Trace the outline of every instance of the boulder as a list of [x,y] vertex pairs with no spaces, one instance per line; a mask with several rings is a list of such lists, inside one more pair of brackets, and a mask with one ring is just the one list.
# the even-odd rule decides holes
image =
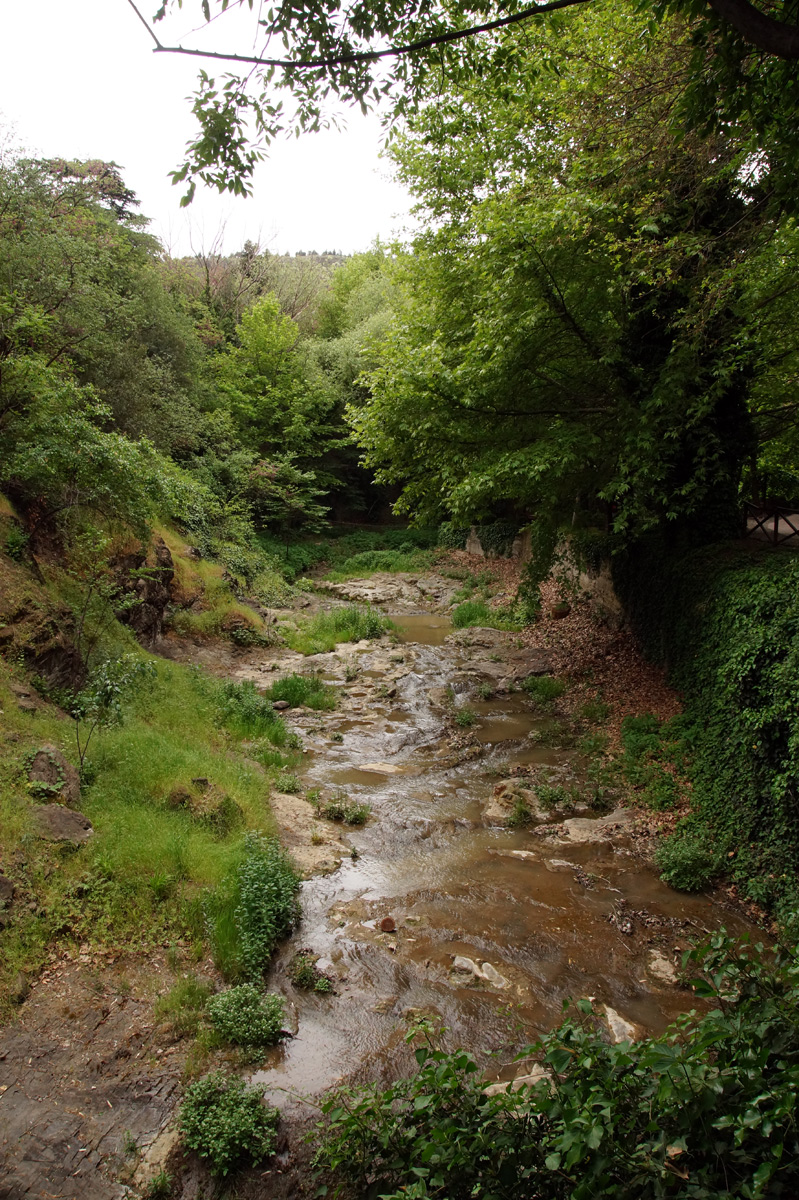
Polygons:
[[33,786],[31,790],[36,793],[58,799],[70,807],[76,806],[80,801],[80,781],[78,772],[55,745],[46,744],[36,753],[28,772],[28,779]]
[[653,949],[649,954],[647,965],[647,970],[650,976],[658,983],[673,986],[679,982],[679,977],[676,965],[659,950]]
[[633,1041],[637,1040],[641,1032],[638,1026],[629,1021],[608,1005],[604,1005],[604,1015],[612,1043],[619,1043],[623,1041]]
[[57,804],[38,805],[34,810],[38,836],[45,840],[57,842],[67,842],[77,846],[89,840],[94,832],[92,825],[83,814]]

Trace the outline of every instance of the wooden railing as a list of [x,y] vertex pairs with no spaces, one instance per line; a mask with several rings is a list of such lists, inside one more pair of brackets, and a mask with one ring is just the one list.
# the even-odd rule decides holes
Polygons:
[[747,501],[744,506],[745,516],[745,536],[766,540],[774,545],[791,544],[799,550],[799,512],[779,506],[760,506]]

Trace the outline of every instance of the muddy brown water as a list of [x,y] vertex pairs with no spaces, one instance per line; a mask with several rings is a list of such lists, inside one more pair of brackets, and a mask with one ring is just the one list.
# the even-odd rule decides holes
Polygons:
[[[284,989],[298,1009],[298,1034],[278,1047],[255,1077],[272,1101],[285,1108],[340,1081],[385,1080],[414,1066],[403,1037],[412,1019],[424,1013],[442,1022],[445,1044],[467,1046],[481,1058],[490,1077],[511,1078],[523,1069],[513,1063],[517,1050],[559,1022],[565,999],[593,996],[599,1012],[605,1004],[643,1032],[657,1032],[694,1004],[691,991],[659,980],[650,967],[653,950],[674,963],[690,937],[714,927],[740,928],[741,923],[709,896],[687,896],[669,889],[633,853],[623,835],[604,842],[575,843],[485,824],[485,801],[514,765],[534,763],[559,775],[580,768],[574,752],[532,744],[529,735],[544,724],[519,693],[479,701],[474,680],[463,683],[464,653],[447,638],[452,627],[440,614],[396,615],[412,659],[390,698],[364,688],[361,714],[339,719],[340,743],[309,738],[303,776],[305,787],[337,788],[372,807],[367,826],[347,833],[356,855],[331,875],[313,878],[302,886],[303,921],[276,963],[272,985],[280,987],[293,954],[309,947],[336,983],[332,996]],[[430,697],[455,679],[455,704],[468,703],[477,713],[479,756],[454,765],[442,737],[442,710]],[[361,654],[362,679],[374,686],[383,671],[374,668],[375,653]],[[458,956],[476,963],[483,977],[453,969]],[[632,932],[623,933],[609,917],[632,912]],[[380,921],[391,916],[397,932],[381,932]]]

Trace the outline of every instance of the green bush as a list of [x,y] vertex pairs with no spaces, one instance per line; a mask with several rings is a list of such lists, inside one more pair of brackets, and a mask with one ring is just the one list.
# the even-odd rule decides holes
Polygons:
[[206,926],[216,964],[226,979],[252,981],[260,978],[279,940],[290,932],[298,917],[296,894],[300,880],[289,859],[277,841],[254,833],[247,833],[242,858],[238,866],[206,900]]
[[214,1029],[223,1040],[248,1050],[273,1045],[281,1038],[284,1019],[284,1001],[279,995],[261,992],[259,988],[251,984],[242,984],[223,991],[208,1001],[207,1008],[208,1017]]
[[454,722],[460,728],[468,728],[475,724],[477,720],[477,715],[474,710],[467,706],[463,706],[455,711],[454,716]]
[[287,794],[297,794],[302,790],[302,786],[297,775],[289,772],[282,772],[275,778],[275,787],[277,791]]
[[796,949],[739,948],[720,934],[690,959],[701,973],[694,984],[697,994],[714,1006],[702,1018],[690,1012],[658,1038],[610,1044],[587,999],[579,1002],[573,1016],[522,1054],[539,1058],[547,1073],[539,1083],[515,1092],[489,1096],[473,1058],[463,1051],[448,1054],[428,1043],[417,1048],[418,1074],[387,1087],[345,1088],[325,1100],[316,1163],[325,1179],[340,1179],[357,1196],[378,1195],[386,1200],[473,1200],[663,1200],[670,1196],[693,1200],[760,1200],[799,1193],[799,1135],[795,1099],[799,1090],[799,968]]
[[676,889],[689,892],[701,890],[708,885],[721,868],[722,854],[710,847],[706,831],[696,828],[685,827],[676,831],[659,846],[655,854],[655,861],[665,882]]
[[683,552],[653,540],[640,544],[614,563],[614,579],[642,644],[654,659],[668,663],[671,682],[683,692],[687,719],[671,730],[690,751],[685,757],[691,774],[693,815],[707,842],[736,852],[724,861],[743,891],[759,903],[787,914],[799,904],[799,824],[796,819],[796,799],[799,794],[799,724],[796,719],[799,690],[799,559],[793,553],[726,545]]
[[277,1110],[263,1102],[262,1094],[256,1087],[248,1087],[240,1078],[217,1071],[188,1086],[180,1110],[179,1123],[184,1142],[209,1163],[214,1174],[224,1176],[246,1159],[257,1165],[273,1154],[276,1147],[276,1133],[279,1117]]

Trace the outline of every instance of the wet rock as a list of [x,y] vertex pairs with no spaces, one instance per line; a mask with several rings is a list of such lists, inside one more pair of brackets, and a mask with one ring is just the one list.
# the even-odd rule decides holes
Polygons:
[[510,986],[508,981],[490,962],[484,962],[482,965],[481,977],[492,986],[500,989],[504,989]]
[[78,771],[55,745],[46,744],[37,752],[29,769],[28,778],[33,785],[32,791],[51,796],[70,806],[76,806],[80,800],[80,783]]
[[509,987],[509,981],[496,970],[491,963],[485,962],[480,966],[470,958],[458,955],[454,956],[451,971],[456,974],[470,977],[475,980],[485,982],[498,989],[503,989]]
[[638,1026],[629,1021],[608,1005],[603,1005],[604,1017],[612,1042],[619,1043],[626,1040],[635,1041],[640,1035],[640,1030]]
[[486,824],[505,826],[509,818],[518,804],[523,804],[530,814],[532,819],[541,820],[546,819],[546,814],[532,789],[523,787],[517,779],[507,779],[496,785],[491,796],[487,800],[483,812],[483,818]]
[[578,844],[606,841],[610,841],[628,828],[633,820],[633,813],[626,809],[618,809],[602,818],[594,819],[577,817],[563,821],[557,828],[557,833],[561,837]]
[[386,1014],[391,1012],[394,1008],[399,996],[393,995],[381,999],[372,1006],[371,1011],[378,1014]]
[[648,957],[647,970],[651,977],[658,983],[673,986],[679,982],[679,975],[675,964],[660,951],[656,950],[651,950]]
[[293,1037],[297,1035],[299,1027],[299,1020],[298,1011],[294,1003],[285,997],[282,997],[284,1004],[284,1015],[281,1032],[284,1036]]
[[30,993],[30,985],[28,980],[23,972],[18,971],[8,990],[8,996],[11,1003],[16,1005],[20,1005],[24,1003]]
[[34,810],[38,836],[44,840],[69,843],[78,846],[89,840],[94,831],[90,822],[83,814],[56,804],[38,805]]
[[379,762],[362,764],[358,769],[362,771],[382,775],[392,775],[401,773],[402,767],[391,764]]
[[276,700],[278,701],[273,701],[272,706],[275,711],[284,711],[290,709],[291,705],[287,701],[283,700]]
[[396,931],[396,922],[391,916],[387,916],[380,921],[380,930],[386,933],[392,933]]

